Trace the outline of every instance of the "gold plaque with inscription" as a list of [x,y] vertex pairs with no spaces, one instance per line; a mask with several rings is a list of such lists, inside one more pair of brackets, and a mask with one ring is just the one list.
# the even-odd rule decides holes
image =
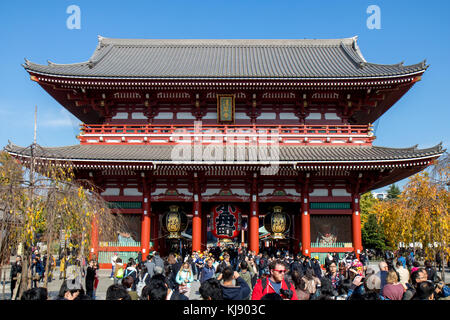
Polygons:
[[220,94],[222,95],[217,95],[217,118],[219,123],[234,123],[235,103],[235,96],[231,94]]

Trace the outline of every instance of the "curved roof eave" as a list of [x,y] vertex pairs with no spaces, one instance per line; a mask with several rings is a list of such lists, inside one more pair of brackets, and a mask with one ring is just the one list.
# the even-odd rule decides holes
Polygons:
[[[429,67],[423,62],[404,67],[402,63],[389,65],[370,63],[365,60],[357,43],[357,37],[334,39],[117,39],[98,36],[98,43],[90,59],[83,62],[68,64],[58,64],[49,61],[47,66],[34,63],[26,60],[24,67],[28,72],[60,78],[151,80],[207,80],[211,79],[240,80],[330,80],[350,80],[391,78],[400,77],[422,73]],[[138,68],[142,74],[136,73],[136,67],[146,61],[151,57],[156,58],[160,55],[155,48],[167,48],[171,47],[170,56],[180,55],[174,47],[188,48],[194,60],[202,57],[207,60],[213,56],[217,48],[225,48],[230,46],[240,49],[247,47],[258,48],[289,48],[287,52],[291,50],[296,50],[298,56],[297,67],[289,76],[285,76],[283,70],[277,73],[258,76],[259,72],[252,74],[230,74],[226,72],[221,72],[216,66],[212,66],[203,74],[192,73],[192,66],[174,65],[165,74],[160,72],[161,66],[170,65],[173,57],[164,59],[165,55],[158,61],[158,65],[143,70]],[[302,66],[302,56],[310,56],[309,50],[319,50],[309,62],[318,67],[317,71],[308,74],[309,69]],[[258,64],[262,61],[243,62],[240,55],[231,55],[233,67],[242,67],[242,63]],[[283,69],[290,70],[293,66],[291,61],[282,61]],[[271,56],[270,60],[264,62],[270,67],[277,59]],[[123,59],[124,53],[131,60],[124,64]],[[138,53],[133,53],[134,48],[140,48]],[[201,70],[202,66],[196,66],[194,70]],[[224,50],[224,54],[231,54],[225,49],[217,49]],[[270,55],[277,55],[274,51]],[[114,70],[116,74],[110,72]]]
[[46,73],[33,70],[25,67],[26,70],[30,73],[59,78],[81,79],[104,80],[144,80],[148,81],[159,80],[164,81],[168,80],[191,81],[200,80],[198,81],[219,80],[276,80],[307,81],[350,81],[363,80],[386,79],[398,78],[411,76],[424,73],[425,69],[409,73],[392,75],[383,75],[381,76],[377,75],[369,77],[368,76],[360,77],[212,77],[214,76],[208,77],[136,77],[114,76],[95,76],[73,75],[67,75]]

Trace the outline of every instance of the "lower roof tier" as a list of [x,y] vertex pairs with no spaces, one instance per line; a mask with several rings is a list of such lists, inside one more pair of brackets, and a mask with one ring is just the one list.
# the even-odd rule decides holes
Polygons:
[[[197,145],[192,146],[166,145],[78,145],[59,147],[43,147],[36,145],[33,151],[37,161],[51,161],[63,166],[72,166],[79,178],[87,178],[95,176],[113,176],[126,174],[131,179],[136,179],[139,172],[151,171],[153,176],[168,177],[189,180],[193,172],[201,172],[210,177],[220,177],[230,180],[245,180],[246,174],[258,172],[263,176],[286,179],[299,178],[307,176],[317,182],[323,181],[342,180],[350,182],[360,181],[359,193],[380,188],[408,177],[422,170],[445,152],[440,143],[432,148],[420,149],[415,146],[408,148],[391,148],[372,146],[273,146],[265,148],[250,146],[229,146],[229,147]],[[10,154],[25,163],[30,161],[32,147],[21,147],[10,143],[3,149]]]
[[[77,145],[58,147],[43,147],[36,144],[35,157],[44,159],[76,162],[115,163],[168,165],[185,164],[244,164],[261,165],[274,163],[299,165],[306,164],[314,165],[329,164],[342,164],[389,163],[438,158],[444,151],[441,144],[425,149],[419,149],[415,146],[408,148],[392,148],[373,146],[308,146],[260,145],[256,146],[248,145],[128,145],[99,145],[91,144],[89,145]],[[31,157],[31,147],[23,147],[15,145],[10,142],[5,148],[8,153],[24,157]]]

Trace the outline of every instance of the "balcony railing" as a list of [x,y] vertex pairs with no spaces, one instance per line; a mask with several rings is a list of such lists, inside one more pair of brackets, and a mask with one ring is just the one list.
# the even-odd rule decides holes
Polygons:
[[343,242],[327,243],[311,242],[311,248],[345,248],[352,247],[352,243],[350,242]]
[[200,126],[190,125],[142,125],[82,124],[79,139],[82,144],[100,143],[109,144],[166,144],[189,143],[201,143],[205,144],[216,143],[262,143],[305,144],[371,144],[374,138],[371,125],[219,125],[204,125]]

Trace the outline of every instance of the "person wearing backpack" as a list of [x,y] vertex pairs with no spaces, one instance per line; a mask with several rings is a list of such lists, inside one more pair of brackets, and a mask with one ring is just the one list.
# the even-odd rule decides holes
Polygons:
[[240,269],[239,276],[246,282],[250,289],[250,295],[251,293],[253,287],[252,280],[255,273],[253,266],[249,266],[249,263],[246,261],[242,261],[240,264]]
[[138,273],[136,268],[136,264],[134,260],[135,259],[131,259],[127,266],[127,267],[124,272],[124,278],[129,276],[133,278],[133,283],[131,287],[132,292],[133,291],[136,291],[136,287],[138,279]]
[[298,300],[294,285],[285,277],[287,270],[286,265],[280,260],[278,259],[273,261],[269,264],[269,268],[270,276],[267,278],[262,278],[257,281],[252,293],[251,300],[260,300],[265,295],[271,293],[275,293],[280,295],[283,299],[288,300]]
[[123,278],[124,274],[124,269],[123,264],[121,258],[117,258],[115,266],[114,277],[114,285],[119,284]]
[[160,256],[159,252],[155,251],[152,252],[153,256],[153,261],[155,265],[155,267],[159,267],[158,266],[164,270],[165,264],[164,266],[164,261]]
[[240,275],[237,271],[234,271],[232,266],[227,266],[219,276],[216,280],[222,280],[221,287],[223,300],[247,300],[250,294],[251,290],[246,282]]
[[149,275],[146,268],[144,267],[141,273],[138,278],[138,283],[136,286],[136,292],[139,297],[142,297],[142,292],[144,287],[148,285],[150,282],[151,277]]

